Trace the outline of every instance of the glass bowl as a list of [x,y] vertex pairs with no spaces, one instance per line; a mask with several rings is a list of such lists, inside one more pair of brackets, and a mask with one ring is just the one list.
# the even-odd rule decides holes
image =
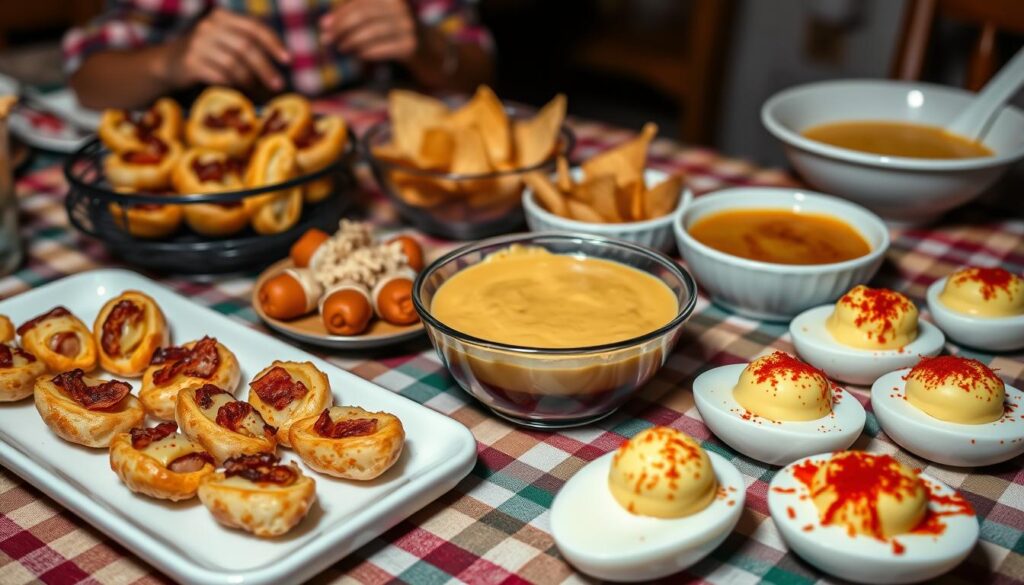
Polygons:
[[[375,156],[374,147],[390,143],[392,139],[392,129],[390,121],[385,120],[374,125],[365,133],[359,143],[365,159],[369,162],[375,178],[382,191],[390,200],[402,217],[423,231],[443,238],[461,240],[473,240],[510,232],[522,226],[524,221],[521,200],[524,185],[522,175],[535,171],[553,172],[558,155],[568,156],[575,144],[575,136],[566,125],[561,126],[559,142],[555,152],[548,159],[529,167],[479,174],[459,174],[415,168],[399,161]],[[514,119],[522,116],[513,110],[508,113]]]
[[[460,386],[500,416],[522,425],[537,428],[556,428],[588,424],[609,415],[622,405],[660,369],[678,341],[684,323],[694,309],[697,294],[695,282],[689,273],[665,255],[643,246],[598,236],[558,232],[507,235],[486,240],[457,249],[437,260],[419,274],[413,288],[413,302],[442,361]],[[543,248],[552,253],[605,259],[621,263],[647,273],[661,280],[677,296],[678,308],[675,318],[660,328],[639,337],[606,345],[561,349],[524,347],[488,341],[459,332],[436,319],[430,311],[434,294],[454,274],[513,244]]]

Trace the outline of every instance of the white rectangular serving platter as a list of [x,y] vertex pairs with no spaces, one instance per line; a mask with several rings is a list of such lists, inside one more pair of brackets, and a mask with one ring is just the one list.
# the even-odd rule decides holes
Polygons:
[[[127,289],[140,290],[152,296],[163,309],[171,328],[172,343],[179,344],[211,334],[237,354],[242,374],[238,397],[245,399],[251,377],[274,360],[311,361],[329,376],[336,404],[355,405],[374,411],[388,411],[400,418],[406,431],[406,446],[398,462],[380,478],[366,483],[331,478],[303,468],[316,482],[318,502],[296,528],[280,538],[264,539],[219,525],[197,499],[176,504],[131,493],[110,469],[107,450],[81,447],[58,439],[41,420],[31,398],[15,403],[0,403],[0,463],[173,578],[189,584],[250,584],[302,582],[355,550],[455,486],[472,468],[476,459],[475,439],[464,426],[445,416],[340,369],[308,353],[256,331],[189,300],[134,272],[104,269],[74,275],[0,302],[0,311],[18,324],[62,304],[90,326],[103,303]],[[280,448],[284,460],[299,460],[288,450]]]

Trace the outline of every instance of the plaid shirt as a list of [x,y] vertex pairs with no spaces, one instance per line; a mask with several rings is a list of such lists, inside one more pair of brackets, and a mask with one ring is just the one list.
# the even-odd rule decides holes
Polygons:
[[[323,47],[319,41],[318,20],[339,0],[111,0],[109,8],[85,27],[70,29],[63,39],[65,69],[69,75],[78,69],[90,54],[110,49],[127,50],[159,43],[181,34],[215,6],[256,17],[276,31],[291,54],[292,60],[288,74],[293,89],[308,95],[316,95],[360,79],[363,67],[359,59],[339,53],[334,47]],[[476,23],[475,11],[466,0],[411,0],[410,4],[424,25],[436,27],[456,41],[478,44],[490,50],[491,40],[488,31]]]

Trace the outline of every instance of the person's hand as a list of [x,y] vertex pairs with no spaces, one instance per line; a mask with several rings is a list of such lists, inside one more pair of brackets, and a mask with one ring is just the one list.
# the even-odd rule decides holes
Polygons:
[[286,63],[290,60],[288,52],[279,38],[270,28],[255,19],[218,8],[212,11],[194,26],[190,32],[177,42],[171,53],[168,74],[174,86],[185,87],[198,83],[213,85],[229,85],[239,87],[251,87],[257,82],[273,90],[281,90],[285,83],[273,62]]
[[341,53],[353,54],[366,61],[406,61],[414,56],[418,48],[417,22],[406,0],[347,0],[339,4],[321,18],[320,23],[321,42],[327,46],[335,46]]

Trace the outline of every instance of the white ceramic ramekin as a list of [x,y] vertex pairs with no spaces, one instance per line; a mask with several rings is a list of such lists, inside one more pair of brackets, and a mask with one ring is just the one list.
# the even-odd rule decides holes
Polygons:
[[[787,321],[804,310],[834,301],[855,285],[866,283],[877,271],[890,244],[889,230],[881,219],[863,207],[829,195],[787,188],[744,187],[723,190],[697,198],[682,211],[678,220],[673,224],[680,253],[698,282],[716,303],[745,316],[772,321]],[[761,262],[727,254],[700,243],[689,234],[689,228],[699,219],[713,213],[741,209],[788,209],[798,212],[826,214],[845,221],[860,233],[871,246],[871,252],[861,257],[838,263],[814,265],[790,265]]]
[[[600,224],[580,221],[562,217],[549,212],[537,202],[531,189],[525,188],[522,197],[522,203],[530,230],[536,232],[558,231],[580,233],[620,239],[653,248],[663,252],[671,249],[673,237],[672,225],[678,218],[681,211],[692,198],[692,193],[685,188],[674,211],[660,218],[636,222]],[[645,172],[645,181],[648,186],[656,185],[667,177],[667,173],[648,168]],[[574,178],[579,179],[582,175],[580,169],[573,169]]]

